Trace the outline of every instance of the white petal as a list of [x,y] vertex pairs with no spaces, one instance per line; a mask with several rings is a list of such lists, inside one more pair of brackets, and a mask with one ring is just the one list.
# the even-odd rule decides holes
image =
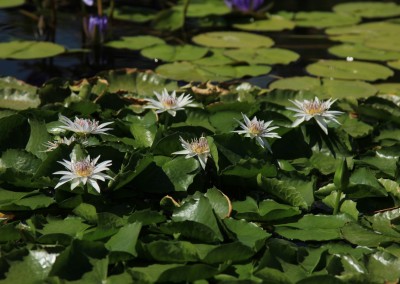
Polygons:
[[326,122],[325,121],[322,117],[316,116],[315,119],[316,120],[318,124],[324,132],[327,136],[328,135],[328,131]]

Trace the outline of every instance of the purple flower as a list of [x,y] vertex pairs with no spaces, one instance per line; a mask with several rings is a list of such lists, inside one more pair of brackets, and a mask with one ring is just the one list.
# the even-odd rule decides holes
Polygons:
[[261,6],[264,2],[264,0],[224,0],[227,6],[232,9],[233,8],[239,10],[243,12],[253,11],[256,10],[261,7]]
[[93,6],[94,2],[93,0],[81,0],[88,6]]
[[98,31],[100,35],[104,35],[105,31],[106,32],[108,24],[108,20],[107,16],[104,16],[92,15],[89,17],[88,28],[88,33],[93,36],[96,30]]

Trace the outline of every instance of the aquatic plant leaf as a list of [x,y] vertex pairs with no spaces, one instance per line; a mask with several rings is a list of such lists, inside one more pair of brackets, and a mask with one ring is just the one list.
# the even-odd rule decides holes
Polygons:
[[36,59],[56,56],[65,52],[65,48],[61,45],[50,42],[30,41],[13,41],[7,42],[0,43],[0,59]]
[[374,85],[378,90],[378,94],[383,95],[395,96],[400,96],[400,83],[381,83],[379,84],[374,84]]
[[230,32],[209,32],[197,35],[192,38],[193,42],[197,44],[209,47],[215,47],[236,48],[247,48],[268,47],[272,46],[274,43],[272,39],[268,37],[245,32]]
[[224,55],[225,49],[221,48],[210,48],[209,50],[211,51],[211,55],[203,57],[203,58],[196,60],[192,62],[199,65],[214,66],[225,65],[234,63],[235,61],[232,59]]
[[116,7],[114,7],[113,16],[114,19],[129,21],[140,23],[145,23],[150,21],[153,20],[156,15],[157,11],[152,9],[141,7],[136,6],[132,6],[116,5]]
[[321,241],[334,240],[341,239],[341,229],[347,224],[353,222],[352,218],[345,214],[332,215],[316,215],[308,214],[310,215],[305,215],[295,223],[287,223],[280,225],[275,225],[275,231],[280,235],[286,238],[291,239],[295,239],[303,241]]
[[149,35],[143,35],[141,36],[125,36],[120,38],[122,39],[111,41],[106,43],[105,46],[115,48],[125,49],[136,50],[141,50],[148,47],[156,45],[165,44],[165,41],[161,38]]
[[227,196],[221,191],[215,188],[210,188],[212,189],[208,189],[204,196],[208,199],[215,213],[222,219],[229,217],[231,213],[232,209],[232,205],[230,200],[228,196]]
[[141,223],[136,222],[134,223],[128,224],[120,228],[118,232],[113,236],[105,243],[105,247],[112,252],[122,252],[127,253],[133,256],[137,255],[136,249],[136,245],[138,238],[140,232],[142,227]]
[[192,1],[188,7],[188,8],[186,16],[189,17],[195,18],[199,18],[216,15],[223,15],[227,14],[231,12],[230,10],[224,2],[220,1],[211,1],[213,2],[208,1],[200,2],[202,1],[195,2],[197,1]]
[[361,20],[359,17],[352,15],[343,13],[323,12],[316,12],[297,12],[291,20],[295,22],[296,26],[303,27],[312,27],[320,29],[324,28],[341,26],[345,26],[357,24]]
[[341,121],[341,128],[352,137],[357,138],[365,137],[371,134],[374,129],[373,126],[372,126],[354,118],[349,117],[345,115]]
[[369,169],[365,168],[356,169],[351,175],[349,186],[343,189],[343,192],[347,194],[349,197],[354,198],[377,197],[383,197],[388,195],[385,189],[379,182]]
[[170,31],[174,31],[183,27],[185,20],[184,22],[184,17],[183,6],[174,6],[171,8],[162,10],[156,14],[151,23],[152,27],[158,30]]
[[187,45],[179,45],[175,46],[166,44],[162,45],[161,44],[142,49],[141,54],[143,56],[152,59],[160,59],[168,62],[197,60],[205,56],[208,51],[207,48],[191,45],[185,44]]
[[12,8],[20,6],[24,4],[25,4],[25,0],[2,0],[0,3],[0,8]]
[[391,2],[361,2],[363,3],[357,2],[351,2],[347,3],[342,3],[334,6],[333,9],[335,12],[352,14],[357,16],[371,19],[372,18],[379,18],[392,17],[400,15],[400,6],[395,3]]
[[269,65],[278,64],[288,64],[295,61],[299,58],[299,54],[289,50],[277,48],[258,48],[256,49],[243,48],[239,49],[226,50],[223,54],[239,62],[246,62],[250,64],[265,64]]
[[378,64],[363,62],[351,62],[336,60],[321,60],[316,63],[311,64],[306,67],[307,72],[313,75],[318,76],[340,79],[357,80],[375,81],[381,79],[386,79],[394,74],[394,72],[388,68]]
[[12,77],[2,77],[0,80],[0,104],[1,108],[5,108],[17,110],[22,110],[30,108],[35,108],[39,106],[41,101],[37,93],[37,88],[24,82]]
[[400,59],[400,52],[378,49],[369,47],[362,44],[343,44],[328,48],[328,52],[339,57],[345,58],[349,58],[349,57],[362,60],[369,60],[384,61]]
[[195,262],[199,260],[197,249],[195,245],[191,243],[186,241],[157,240],[152,242],[144,244],[144,249],[147,255],[153,259],[160,262],[178,263]]
[[364,44],[368,47],[379,49],[386,51],[400,52],[400,46],[399,48],[400,40],[400,39],[396,37],[389,37],[386,35],[379,35],[379,36],[373,39],[369,38],[364,41]]
[[241,30],[248,31],[274,31],[291,30],[295,27],[295,23],[292,21],[284,18],[280,16],[275,16],[273,15],[268,18],[269,19],[263,20],[250,21],[249,23],[238,24],[234,24],[233,27],[234,27]]
[[141,117],[137,116],[132,116],[129,118],[130,126],[130,130],[136,141],[138,147],[151,147],[154,141],[156,134],[157,130],[157,126],[156,124],[158,119],[156,113],[153,111],[148,111],[145,115]]
[[388,66],[397,70],[400,70],[400,60],[396,60],[398,61],[391,61],[387,63]]

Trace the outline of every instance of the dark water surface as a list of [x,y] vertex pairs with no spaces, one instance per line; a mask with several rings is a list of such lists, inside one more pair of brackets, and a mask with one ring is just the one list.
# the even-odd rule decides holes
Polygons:
[[[75,80],[94,75],[100,71],[124,67],[144,69],[153,69],[163,62],[157,63],[141,56],[139,52],[112,49],[108,48],[102,48],[96,51],[67,53],[50,59],[26,60],[0,60],[0,76],[12,76],[31,84],[39,86],[51,78],[60,77]],[[275,66],[270,74],[246,80],[263,88],[277,76],[286,77],[298,75],[306,75],[304,67],[310,63],[321,58],[335,58],[326,51],[331,45],[339,44],[328,40],[322,30],[303,28],[297,28],[292,31],[272,32],[264,33],[275,40],[275,46],[292,50],[300,54],[301,58],[297,62],[284,66]],[[5,42],[15,39],[35,40],[37,37],[36,22],[22,13],[17,9],[0,9],[0,42]],[[59,9],[55,42],[64,46],[69,50],[80,49],[82,45],[82,22],[81,15],[73,10]],[[290,11],[330,11],[333,5],[350,1],[314,0],[279,0],[274,5],[270,13],[283,10]],[[142,34],[146,34],[145,26],[128,22],[114,21],[112,28],[112,38]],[[389,80],[393,81],[398,80],[399,75],[397,74]],[[29,5],[22,8],[33,9]],[[392,1],[376,1],[380,2],[394,2]]]

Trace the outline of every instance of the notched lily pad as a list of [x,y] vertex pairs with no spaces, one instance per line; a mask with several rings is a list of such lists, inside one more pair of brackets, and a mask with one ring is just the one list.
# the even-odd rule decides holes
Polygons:
[[141,54],[145,57],[152,59],[160,59],[164,61],[170,62],[181,61],[187,61],[196,60],[201,58],[206,55],[209,49],[192,45],[184,45],[176,46],[164,44],[165,45],[158,45],[146,48],[141,51]]
[[106,46],[114,48],[126,49],[135,50],[141,50],[150,46],[164,44],[165,42],[164,40],[158,37],[156,37],[148,35],[145,35],[141,36],[129,36],[123,37],[119,40],[111,41],[105,44]]
[[2,0],[0,3],[0,8],[11,8],[20,6],[24,4],[25,2],[25,0]]
[[356,24],[360,21],[359,17],[353,15],[341,13],[323,12],[299,12],[294,15],[293,19],[297,26],[304,27],[313,27],[318,29],[331,27],[352,25]]
[[60,54],[65,52],[65,48],[63,46],[53,43],[49,42],[31,41],[13,41],[11,42],[6,42],[0,43],[0,51],[1,49],[0,58],[3,59],[37,59],[41,58],[52,57]]
[[259,48],[257,49],[238,49],[228,50],[224,52],[224,56],[225,55],[237,61],[246,62],[250,64],[265,64],[269,65],[276,64],[288,64],[295,61],[299,58],[299,54],[292,51],[286,49],[274,48]]
[[295,27],[295,23],[292,21],[280,16],[272,16],[269,18],[270,19],[253,21],[248,23],[242,24],[234,24],[233,26],[238,29],[248,31],[274,31],[291,30]]
[[311,64],[306,67],[306,71],[313,75],[331,78],[354,80],[360,80],[373,81],[383,79],[387,79],[395,73],[388,68],[378,64],[362,62],[352,62],[337,60],[321,60],[316,63]]
[[328,49],[328,52],[339,57],[346,58],[350,57],[363,60],[371,60],[384,61],[400,59],[400,52],[383,50],[381,49],[371,48],[361,44],[344,44],[340,45],[334,46]]
[[352,2],[346,3],[339,4],[333,7],[333,11],[340,13],[347,13],[366,18],[378,18],[391,17],[400,15],[400,6],[395,3],[391,2]]
[[274,43],[272,39],[268,37],[244,32],[209,32],[197,35],[192,38],[193,42],[197,44],[212,47],[240,48],[247,48],[268,47],[272,46]]

